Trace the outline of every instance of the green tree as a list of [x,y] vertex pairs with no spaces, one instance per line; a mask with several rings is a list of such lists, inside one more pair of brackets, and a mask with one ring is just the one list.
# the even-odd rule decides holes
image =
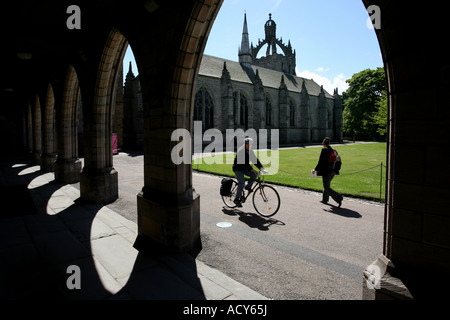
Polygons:
[[373,113],[372,119],[377,126],[377,131],[380,135],[385,137],[387,132],[387,95],[385,94],[376,102],[377,111]]
[[386,84],[384,68],[380,67],[374,70],[367,69],[353,75],[352,78],[346,81],[349,85],[348,89],[342,96],[344,109],[343,112],[343,124],[344,134],[348,136],[367,137],[379,137],[379,124],[374,118],[374,114],[378,113],[380,109],[378,104],[382,97],[386,95]]

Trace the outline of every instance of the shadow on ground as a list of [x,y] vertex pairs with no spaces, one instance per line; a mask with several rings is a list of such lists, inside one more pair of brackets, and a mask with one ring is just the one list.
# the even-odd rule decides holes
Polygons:
[[231,216],[239,216],[239,220],[246,224],[251,228],[255,228],[262,231],[267,231],[273,225],[285,225],[285,223],[279,220],[269,217],[269,218],[261,216],[261,215],[250,212],[244,212],[240,210],[224,207],[221,212]]
[[[74,196],[72,201],[63,193],[65,185],[48,179],[50,173],[40,172],[38,168],[25,161],[15,161],[8,159],[0,159],[0,199],[3,208],[0,214],[0,299],[127,299],[202,300],[206,299],[197,273],[195,258],[186,254],[157,254],[148,250],[144,253],[135,250],[132,243],[121,236],[118,228],[104,222],[109,220],[104,206],[85,202]],[[69,267],[78,265],[80,272],[72,271]]]

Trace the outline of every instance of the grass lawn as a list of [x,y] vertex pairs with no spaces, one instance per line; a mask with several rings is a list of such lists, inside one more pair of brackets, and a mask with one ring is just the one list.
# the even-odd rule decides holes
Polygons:
[[[342,159],[342,168],[339,175],[335,176],[331,185],[333,189],[345,195],[385,201],[386,157],[386,143],[370,143],[368,144],[338,145],[334,147],[339,153]],[[311,169],[315,168],[321,151],[321,147],[309,147],[307,148],[285,149],[279,150],[279,164],[278,173],[264,177],[267,182],[310,190],[322,191],[322,182],[321,177],[313,178],[311,174]],[[227,176],[234,176],[232,169],[232,164],[235,154],[221,154],[214,157],[206,157],[202,159],[194,159],[193,164],[193,170]],[[266,167],[270,173],[274,173],[274,167],[270,168],[270,163]],[[264,163],[262,156],[257,152],[259,159]],[[270,161],[271,152],[267,154]],[[380,180],[381,182],[381,198],[380,195]],[[223,164],[219,164],[220,159]],[[381,171],[381,162],[383,166]]]

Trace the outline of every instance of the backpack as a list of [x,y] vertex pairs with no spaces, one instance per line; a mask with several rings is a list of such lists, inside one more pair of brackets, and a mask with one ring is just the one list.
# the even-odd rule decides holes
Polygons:
[[231,190],[233,183],[233,179],[231,178],[223,178],[221,182],[220,193],[221,196],[230,196],[231,194]]
[[341,169],[342,163],[341,158],[337,151],[333,149],[332,150],[329,159],[330,168],[336,172],[336,174],[339,174],[339,170]]

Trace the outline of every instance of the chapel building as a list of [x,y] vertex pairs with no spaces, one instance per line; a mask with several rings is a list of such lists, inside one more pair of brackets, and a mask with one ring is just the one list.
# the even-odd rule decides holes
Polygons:
[[[244,20],[241,44],[238,50],[238,62],[207,55],[203,55],[197,79],[193,121],[202,121],[202,132],[215,127],[223,133],[228,129],[256,129],[254,130],[267,129],[270,136],[271,129],[279,129],[279,145],[296,145],[322,141],[327,135],[334,141],[342,141],[342,102],[337,89],[331,94],[313,80],[296,76],[296,53],[289,40],[287,45],[276,36],[276,24],[271,15],[265,24],[265,40],[259,40],[256,46],[250,45],[246,14],[244,14]],[[136,117],[143,113],[139,87],[139,76],[135,77],[130,68],[126,78],[124,93],[124,147],[141,147],[143,142],[143,123]],[[257,55],[266,47],[264,56]]]

